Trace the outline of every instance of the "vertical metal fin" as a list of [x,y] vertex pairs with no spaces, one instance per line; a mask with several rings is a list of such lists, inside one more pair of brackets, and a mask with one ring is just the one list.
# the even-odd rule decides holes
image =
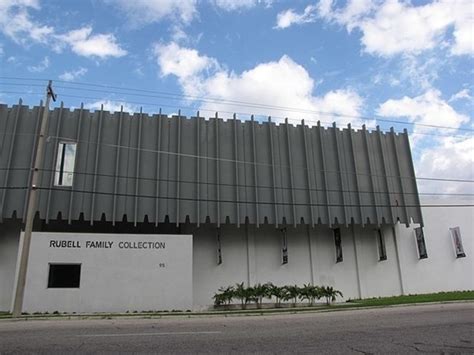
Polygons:
[[294,188],[294,180],[292,162],[292,152],[291,147],[292,145],[289,130],[288,118],[285,118],[286,135],[287,139],[288,164],[289,168],[290,185],[291,193],[292,209],[293,225],[295,228],[297,223],[295,199]]
[[[84,105],[82,102],[81,104],[78,121],[76,131],[76,142],[77,146],[76,151],[76,157],[74,167],[74,172],[76,172],[79,170],[77,168],[78,166],[80,147],[81,129],[82,125],[83,111]],[[73,203],[74,199],[74,181],[77,179],[73,179],[73,187],[71,192],[70,193],[69,205],[68,214],[68,223],[71,224],[72,222]],[[114,200],[115,198],[115,192],[114,194]],[[115,208],[115,203],[114,206]]]
[[405,216],[406,225],[408,226],[409,222],[409,216],[407,207],[406,202],[405,194],[404,183],[401,171],[400,164],[399,155],[397,146],[396,142],[396,138],[395,134],[392,128],[392,141],[393,147],[395,154],[396,160],[397,174],[400,185],[402,198],[403,209]]
[[348,126],[350,143],[351,152],[352,154],[352,158],[354,165],[354,169],[356,185],[357,193],[359,204],[360,219],[362,227],[366,226],[365,225],[365,221],[362,204],[363,200],[361,196],[361,192],[359,180],[359,173],[357,167],[357,162],[356,158],[355,153],[353,138],[353,130],[351,129],[351,125],[349,122]]
[[180,178],[181,156],[181,110],[178,111],[177,128],[177,140],[176,173],[176,180],[177,178],[176,185],[176,226],[179,227],[180,221]]
[[96,151],[94,163],[93,183],[91,200],[90,223],[92,227],[94,220],[95,197],[95,196],[97,181],[97,174],[99,159],[100,147],[101,135],[103,115],[103,105],[102,103],[101,108],[99,115],[98,130],[96,144]]
[[270,147],[270,151],[272,170],[273,193],[274,210],[275,218],[275,226],[277,229],[279,224],[278,207],[278,202],[277,195],[276,182],[275,161],[274,151],[273,132],[273,127],[270,116],[268,119],[269,135]]
[[159,222],[159,204],[160,198],[159,200],[160,177],[160,158],[161,140],[161,136],[162,114],[162,110],[160,107],[157,123],[157,128],[156,151],[156,171],[155,176],[156,180],[155,189],[155,227],[157,227]]
[[240,213],[239,192],[239,176],[238,155],[238,148],[237,141],[238,143],[237,134],[237,122],[236,115],[235,112],[233,116],[234,130],[234,152],[235,168],[236,200],[236,215],[237,219],[236,223],[238,228],[240,227]]
[[215,120],[215,133],[216,165],[216,218],[217,228],[220,228],[220,163],[219,158],[220,160],[219,143],[219,123],[218,114],[216,111]]
[[345,187],[345,181],[344,174],[347,174],[347,172],[343,170],[344,168],[341,162],[341,154],[340,147],[338,130],[334,121],[333,126],[334,138],[336,145],[336,149],[337,165],[339,174],[340,184],[340,188],[342,200],[344,216],[344,223],[347,228],[348,224],[348,220],[347,203],[345,197],[345,191],[348,191]]
[[137,156],[136,161],[135,184],[135,190],[134,213],[134,226],[137,226],[138,204],[139,200],[138,196],[139,196],[140,175],[139,177],[140,169],[141,146],[142,126],[143,116],[142,107],[140,107],[140,112],[139,117],[137,137]]
[[196,120],[196,222],[198,229],[200,226],[200,191],[201,187],[200,180],[200,146],[201,142],[200,137],[200,114],[198,110]]
[[10,147],[8,156],[7,169],[5,170],[4,181],[3,191],[2,198],[0,202],[0,223],[3,222],[3,217],[4,207],[6,196],[8,191],[7,187],[8,187],[9,174],[11,167],[12,158],[17,134],[16,135],[19,119],[19,115],[22,109],[22,101],[20,98],[18,107],[15,116],[14,126],[12,134]]
[[380,130],[380,128],[377,124],[376,130],[377,128],[377,133],[379,145],[379,149],[381,153],[382,157],[382,162],[384,173],[385,182],[390,211],[392,223],[396,223],[395,215],[391,195],[391,185],[389,181],[387,165],[387,158],[385,152],[385,151],[382,140],[382,134]]
[[52,192],[54,180],[56,172],[56,161],[58,152],[58,148],[60,140],[59,138],[60,134],[61,124],[62,120],[62,116],[64,105],[61,101],[59,114],[57,119],[55,137],[54,142],[55,145],[53,151],[52,166],[47,197],[46,218],[46,224],[50,223],[49,222],[50,217],[49,219]]
[[[32,179],[32,172],[34,168],[34,163],[36,151],[36,147],[38,139],[40,127],[40,123],[42,112],[44,108],[43,106],[43,102],[41,99],[40,104],[38,109],[38,113],[36,117],[36,121],[34,137],[30,157],[29,169],[27,181],[27,188],[24,201],[23,210],[22,222],[25,223],[26,221],[27,210],[27,206],[29,199],[31,189]],[[1,220],[1,215],[0,218]]]
[[332,228],[333,223],[331,213],[331,209],[329,195],[328,191],[327,172],[325,159],[324,148],[323,139],[322,128],[319,120],[317,126],[318,128],[319,138],[321,157],[320,156],[321,159],[323,171],[324,188],[326,200],[327,213],[328,217],[328,222],[329,228]]
[[372,166],[371,158],[368,139],[366,127],[365,125],[362,126],[363,130],[363,133],[365,146],[365,150],[367,161],[368,162],[370,179],[372,191],[372,195],[373,199],[376,223],[377,226],[381,225],[380,224],[379,217],[378,202],[376,190],[376,186],[374,178],[374,174]]
[[259,215],[259,200],[258,179],[257,154],[256,150],[255,129],[255,124],[254,117],[252,114],[251,119],[251,124],[252,140],[253,162],[254,177],[255,191],[254,190],[255,196],[255,210],[256,214],[255,219],[256,227],[259,228],[259,224],[260,220]]
[[112,225],[115,226],[116,222],[116,210],[117,200],[118,180],[120,164],[121,141],[121,137],[123,120],[123,106],[122,104],[119,116],[119,124],[116,142],[117,142],[116,147],[116,157],[115,166],[114,187],[113,206],[112,213]]
[[[312,193],[313,189],[311,175],[312,169],[310,165],[310,162],[308,150],[308,145],[306,135],[306,130],[307,128],[303,119],[301,123],[304,147],[305,159],[306,166],[307,188],[308,197],[310,206],[311,226],[314,227],[315,225],[314,207],[313,202]],[[309,239],[309,233],[308,236]]]

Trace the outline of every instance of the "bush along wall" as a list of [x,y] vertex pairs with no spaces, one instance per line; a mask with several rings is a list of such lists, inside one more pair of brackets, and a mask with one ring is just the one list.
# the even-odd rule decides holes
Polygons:
[[264,284],[259,283],[253,286],[244,286],[244,282],[233,285],[235,286],[221,287],[213,296],[215,306],[218,307],[230,308],[233,304],[240,304],[241,309],[246,309],[248,304],[256,304],[256,308],[262,308],[262,304],[264,300],[274,300],[275,307],[281,307],[283,302],[289,303],[296,307],[297,301],[305,302],[312,307],[317,300],[324,299],[328,307],[338,296],[343,297],[342,293],[330,286],[315,286],[308,284],[301,286],[293,285],[277,286],[269,282]]

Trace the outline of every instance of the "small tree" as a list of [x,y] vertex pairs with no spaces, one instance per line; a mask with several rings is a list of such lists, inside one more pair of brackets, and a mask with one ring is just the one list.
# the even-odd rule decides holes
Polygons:
[[280,287],[273,284],[270,284],[269,288],[269,292],[270,296],[274,296],[276,299],[276,307],[280,307],[281,305],[281,300],[284,299],[284,298],[286,294],[286,290],[284,287]]
[[286,301],[287,301],[291,299],[293,300],[293,306],[296,306],[297,300],[300,295],[300,287],[299,287],[296,285],[292,286],[284,286],[285,292],[286,290],[284,297],[282,298]]
[[245,309],[246,302],[247,296],[248,294],[243,282],[241,283],[237,283],[234,288],[234,297],[240,300],[242,309]]
[[300,290],[300,299],[303,300],[308,300],[311,307],[312,306],[313,306],[316,299],[320,299],[322,296],[321,292],[321,288],[318,286],[314,286],[310,284],[305,284]]
[[215,305],[218,306],[223,304],[225,305],[229,305],[234,297],[235,293],[234,288],[233,286],[229,286],[225,288],[223,287],[219,288],[218,293],[215,293],[213,297]]
[[339,296],[343,297],[343,293],[342,295],[341,291],[337,290],[330,286],[324,286],[322,287],[321,288],[321,292],[322,296],[326,298],[326,304],[329,306],[333,300],[334,301],[335,301],[337,296],[339,295]]
[[257,308],[261,308],[262,306],[263,299],[266,298],[271,297],[271,293],[270,292],[272,284],[270,283],[262,284],[258,283],[260,284],[256,284],[253,288],[253,291],[255,299],[256,305],[257,303]]

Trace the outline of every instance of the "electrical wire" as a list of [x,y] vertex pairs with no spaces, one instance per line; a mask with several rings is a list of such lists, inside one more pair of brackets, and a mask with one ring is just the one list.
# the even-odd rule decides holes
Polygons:
[[[151,177],[115,175],[111,174],[80,172],[76,171],[62,171],[65,173],[69,173],[88,176],[95,176],[118,179],[146,181],[155,182],[188,184],[193,185],[202,185],[220,187],[243,188],[259,189],[282,190],[293,190],[307,192],[311,191],[320,192],[351,193],[393,195],[416,195],[439,196],[474,196],[474,193],[455,193],[425,192],[418,193],[414,192],[388,191],[349,190],[337,189],[330,189],[302,187],[291,187],[258,185],[240,184],[220,183],[206,181],[186,180],[173,179],[153,178]],[[4,170],[19,171],[26,171],[33,170],[30,168],[0,168],[0,171]],[[37,169],[40,171],[55,173],[59,172],[59,170],[53,169]]]
[[[159,103],[153,103],[133,101],[127,100],[113,99],[123,106],[128,104],[145,106],[146,107],[169,108],[176,111],[179,111],[184,108],[188,109],[195,112],[208,112],[212,114],[216,114],[215,110],[199,108],[200,107],[181,104],[178,106]],[[335,122],[325,121],[317,121],[309,119],[300,119],[273,115],[268,118],[275,118],[279,120],[287,120],[292,124],[301,124],[304,120],[305,123],[312,123],[313,125],[317,125],[321,123],[328,126],[332,126]],[[466,135],[440,134],[421,132],[415,132],[412,134],[417,135],[439,137],[462,138],[466,139]],[[62,97],[92,100],[100,101],[105,99],[103,97],[60,94]],[[252,113],[246,112],[231,111],[219,110],[219,113],[243,116],[254,116]],[[365,128],[375,130],[379,128],[378,126],[369,126],[365,124],[361,126],[357,125],[351,125],[351,128],[361,130]],[[24,92],[3,91],[3,93],[24,95]],[[30,93],[31,94],[41,95],[44,93],[35,92]],[[435,126],[438,128],[443,128],[443,126]],[[264,115],[256,115],[260,117]],[[405,124],[411,124],[410,122]]]
[[306,203],[297,203],[265,201],[226,200],[220,199],[210,199],[186,197],[175,197],[155,195],[132,194],[126,193],[119,193],[99,191],[84,190],[68,188],[50,187],[45,187],[37,186],[36,190],[57,191],[103,195],[122,197],[145,198],[153,199],[172,200],[199,202],[222,203],[230,203],[240,205],[248,204],[255,205],[299,206],[312,207],[322,206],[331,207],[363,207],[386,208],[407,208],[411,207],[415,208],[422,207],[474,207],[474,204],[429,204],[399,205],[384,204],[380,205],[374,204],[346,204]]
[[[225,104],[231,104],[242,107],[247,107],[286,111],[295,112],[351,118],[355,119],[372,121],[373,119],[383,122],[387,122],[406,125],[416,125],[422,127],[448,129],[473,132],[474,129],[466,128],[424,124],[416,122],[399,121],[386,119],[376,115],[369,117],[358,115],[350,115],[331,112],[327,112],[315,110],[308,110],[292,107],[281,106],[253,103],[235,100],[225,100],[221,98],[205,97],[207,98],[196,96],[139,89],[127,87],[128,88],[123,88],[115,86],[80,82],[69,82],[58,80],[55,81],[69,84],[96,87],[107,89],[106,93],[115,93],[109,89],[135,92],[152,93],[157,97],[165,96],[168,98],[184,98],[199,102],[207,102]],[[28,78],[24,78],[0,76],[0,79],[15,80],[28,80]],[[144,96],[146,95],[133,94],[125,92],[120,92],[117,94],[122,94],[134,96]],[[89,91],[104,92],[104,90],[100,91],[92,89],[83,89],[83,91]],[[75,90],[82,90],[71,87],[62,87],[65,88]],[[32,86],[27,84],[22,84],[26,86]]]

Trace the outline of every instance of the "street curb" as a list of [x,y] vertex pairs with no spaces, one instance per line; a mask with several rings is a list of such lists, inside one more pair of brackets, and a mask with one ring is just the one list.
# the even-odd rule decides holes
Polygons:
[[177,318],[204,318],[227,317],[262,316],[267,316],[290,314],[298,314],[319,313],[336,312],[350,310],[367,310],[385,308],[395,308],[400,307],[450,304],[465,303],[474,303],[474,300],[454,300],[450,301],[445,301],[423,302],[386,305],[363,306],[351,305],[347,305],[347,303],[343,303],[330,306],[286,308],[280,309],[258,309],[246,310],[224,311],[183,312],[168,312],[146,313],[98,313],[76,314],[27,315],[23,315],[15,318],[7,316],[4,317],[0,316],[0,322],[13,322],[43,320],[93,320],[116,319],[120,320],[125,319],[154,319]]

